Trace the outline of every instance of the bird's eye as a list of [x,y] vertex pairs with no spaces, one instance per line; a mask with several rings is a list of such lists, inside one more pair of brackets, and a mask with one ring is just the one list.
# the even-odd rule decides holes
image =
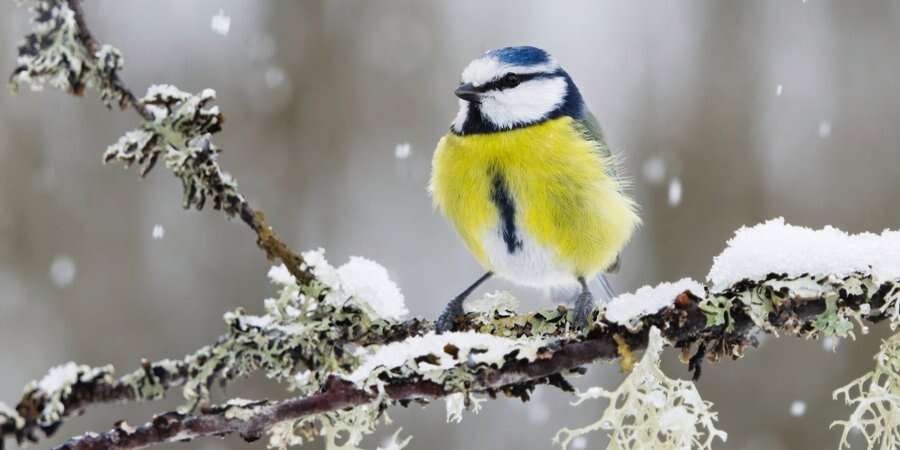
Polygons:
[[508,73],[503,77],[501,78],[500,83],[504,88],[511,88],[519,85],[521,81],[519,76],[514,73]]

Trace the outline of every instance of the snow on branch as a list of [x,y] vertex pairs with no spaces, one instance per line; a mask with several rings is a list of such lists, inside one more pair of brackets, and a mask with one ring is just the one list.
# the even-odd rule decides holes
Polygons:
[[[107,433],[85,433],[61,445],[68,449],[134,448],[201,437],[237,434],[249,441],[268,435],[271,447],[285,448],[321,438],[329,449],[357,450],[363,438],[385,421],[389,407],[446,398],[449,417],[460,420],[463,409],[500,394],[527,400],[537,386],[547,384],[572,393],[567,377],[584,373],[586,365],[599,360],[618,360],[631,375],[612,393],[596,388],[577,394],[579,399],[608,398],[611,403],[598,422],[581,429],[563,429],[558,436],[564,446],[573,436],[592,430],[610,431],[615,448],[654,448],[663,445],[706,448],[726,434],[716,428],[712,405],[702,400],[692,382],[671,380],[657,368],[662,347],[678,348],[695,378],[700,376],[703,361],[742,357],[761,333],[817,338],[830,336],[853,337],[856,329],[888,319],[893,327],[900,323],[900,233],[849,235],[833,228],[813,230],[787,225],[782,219],[740,230],[715,262],[705,284],[687,280],[639,289],[595,310],[588,330],[575,329],[571,312],[563,306],[522,314],[509,294],[488,294],[472,301],[456,332],[436,336],[433,322],[408,318],[403,294],[379,264],[360,257],[334,268],[319,250],[297,255],[281,242],[216,161],[220,150],[210,140],[223,123],[211,89],[193,95],[169,86],[154,86],[139,100],[117,78],[122,59],[114,48],[98,45],[86,27],[79,0],[32,0],[36,28],[21,47],[11,84],[51,85],[75,94],[94,88],[106,103],[132,107],[144,122],[108,148],[105,160],[140,165],[144,175],[160,160],[183,182],[185,207],[210,205],[250,225],[268,258],[282,262],[268,273],[278,293],[265,301],[262,315],[248,315],[242,308],[225,314],[226,332],[216,341],[181,359],[142,361],[139,369],[117,378],[111,366],[96,368],[70,363],[53,368],[44,378],[28,385],[14,409],[0,403],[0,446],[8,436],[22,443],[53,434],[70,417],[98,403],[158,400],[180,386],[184,407],[158,415],[136,429],[120,421]],[[886,341],[874,371],[836,392],[857,408],[851,418],[834,424],[862,430],[869,442],[890,443],[900,432],[900,422],[882,409],[896,410],[900,393],[895,367],[900,367],[897,337]],[[282,384],[292,394],[274,402],[232,399],[214,407],[212,387],[260,373]],[[635,366],[633,352],[651,347]]]
[[[636,304],[657,305],[611,319],[601,306],[592,329],[586,335],[572,330],[570,312],[563,307],[519,315],[509,308],[515,303],[495,294],[476,302],[478,309],[467,314],[459,332],[437,336],[431,323],[413,319],[402,321],[403,296],[381,270],[352,268],[359,260],[332,268],[320,250],[302,255],[314,265],[305,268],[320,278],[303,286],[282,267],[276,267],[268,274],[279,290],[277,297],[265,301],[266,314],[254,317],[239,310],[225,315],[228,332],[216,343],[182,360],[144,363],[144,368],[115,381],[109,368],[101,376],[83,377],[91,368],[67,369],[61,381],[36,384],[49,390],[30,387],[14,412],[0,409],[0,427],[6,435],[34,437],[37,429],[52,433],[70,415],[96,402],[160,399],[168,388],[181,385],[186,404],[183,412],[166,413],[135,429],[123,424],[104,434],[87,434],[69,441],[64,448],[101,448],[153,444],[203,436],[235,433],[252,440],[269,431],[272,446],[283,447],[308,441],[317,433],[326,437],[341,429],[356,430],[359,439],[374,428],[389,406],[462,394],[465,403],[477,402],[476,394],[516,396],[525,400],[536,386],[547,383],[570,391],[566,378],[594,361],[624,358],[648,346],[651,329],[658,329],[661,340],[652,345],[678,347],[698,373],[701,361],[740,357],[755,344],[756,333],[792,334],[808,338],[852,335],[854,322],[894,320],[900,294],[898,280],[878,278],[864,271],[842,276],[793,272],[766,275],[763,279],[741,279],[718,293],[688,281],[676,284],[690,289],[681,291],[667,284],[620,296]],[[683,403],[694,398],[693,384],[674,384],[661,377],[653,386],[632,381],[615,394],[648,400],[637,403],[657,409],[654,414],[674,420],[667,429],[677,441],[700,439],[701,429],[691,432],[684,417],[715,417],[707,403]],[[229,402],[218,407],[210,406],[210,387],[259,372],[281,382],[297,396],[277,402]],[[790,231],[793,227],[772,222],[740,232],[723,255],[754,245],[771,232]],[[636,371],[656,373],[651,360],[638,364]],[[713,436],[721,436],[715,428],[704,427]],[[608,429],[602,419],[593,429]],[[672,296],[665,305],[659,295]],[[675,413],[666,405],[685,409]]]

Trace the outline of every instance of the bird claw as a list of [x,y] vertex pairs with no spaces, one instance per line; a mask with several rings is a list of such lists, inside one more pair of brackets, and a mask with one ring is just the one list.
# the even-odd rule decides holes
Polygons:
[[581,329],[586,329],[590,327],[590,320],[594,307],[593,295],[588,291],[583,291],[578,297],[576,301],[574,313],[574,324]]
[[456,323],[456,318],[464,314],[464,312],[461,299],[457,298],[448,303],[447,305],[436,321],[436,330],[437,334],[441,334],[445,332],[453,331]]

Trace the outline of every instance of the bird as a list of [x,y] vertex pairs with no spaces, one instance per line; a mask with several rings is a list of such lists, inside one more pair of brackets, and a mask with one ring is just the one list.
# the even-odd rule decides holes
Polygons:
[[429,190],[435,207],[446,217],[486,273],[448,303],[435,324],[439,333],[453,330],[467,297],[493,275],[516,284],[537,288],[566,289],[576,292],[573,322],[582,329],[588,327],[595,301],[588,283],[595,279],[610,300],[613,294],[603,274],[618,269],[619,255],[640,223],[636,202],[626,193],[627,179],[619,174],[621,159],[608,148],[602,131],[572,78],[547,51],[531,46],[516,46],[493,49],[472,60],[464,69],[456,92],[459,108],[449,130],[439,141],[433,155]]

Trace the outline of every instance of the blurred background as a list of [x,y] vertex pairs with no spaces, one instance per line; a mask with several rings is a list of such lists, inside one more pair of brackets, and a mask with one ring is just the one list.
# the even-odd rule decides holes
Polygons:
[[[444,303],[481,273],[450,227],[432,208],[426,189],[433,147],[454,116],[459,72],[470,59],[493,47],[527,44],[546,48],[569,70],[604,127],[611,146],[624,155],[645,223],[624,255],[622,272],[611,280],[619,291],[687,276],[701,279],[736,228],[782,215],[791,223],[816,227],[831,224],[853,232],[900,227],[896,206],[900,197],[900,51],[900,4],[892,1],[619,2],[615,1],[515,2],[384,0],[324,0],[291,2],[91,0],[84,5],[96,38],[120,48],[127,59],[123,77],[138,95],[152,83],[170,83],[190,92],[214,87],[228,122],[215,141],[225,149],[220,161],[240,182],[241,190],[295,249],[324,247],[335,266],[358,254],[383,263],[403,290],[413,315],[435,317]],[[161,168],[142,181],[134,171],[99,164],[103,149],[139,122],[136,114],[108,112],[93,94],[82,100],[53,91],[13,96],[3,90],[0,101],[0,400],[14,405],[27,381],[42,377],[49,367],[70,360],[92,365],[114,364],[121,373],[135,369],[142,358],[180,357],[224,333],[222,314],[241,305],[256,313],[273,290],[265,275],[269,267],[244,224],[223,222],[220,212],[183,212],[179,182]],[[730,439],[718,449],[835,449],[840,433],[827,427],[851,411],[831,397],[831,390],[868,371],[885,327],[873,327],[872,333],[827,352],[821,342],[770,338],[743,360],[707,365],[698,387],[705,398],[714,402]],[[446,425],[443,403],[390,411],[395,422],[364,443],[372,449],[399,426],[414,436],[409,449],[545,449],[558,428],[593,423],[606,405],[598,401],[569,408],[570,396],[548,389],[527,404],[505,399],[488,402],[480,416],[466,415],[462,424]],[[106,431],[117,418],[138,424],[181,403],[177,392],[156,404],[97,407],[71,421],[41,448],[87,430]],[[28,13],[5,1],[0,6],[0,63],[11,72],[17,45],[29,28]],[[279,398],[283,390],[254,378],[217,395]],[[577,384],[613,387],[623,378],[615,365],[597,364]],[[202,440],[177,447],[203,449],[265,448],[233,438]],[[514,289],[528,309],[544,304],[542,292]],[[672,376],[688,377],[687,368],[668,353],[665,370]],[[605,437],[595,433],[574,448],[605,448]],[[491,281],[486,289],[511,289],[502,281]]]

